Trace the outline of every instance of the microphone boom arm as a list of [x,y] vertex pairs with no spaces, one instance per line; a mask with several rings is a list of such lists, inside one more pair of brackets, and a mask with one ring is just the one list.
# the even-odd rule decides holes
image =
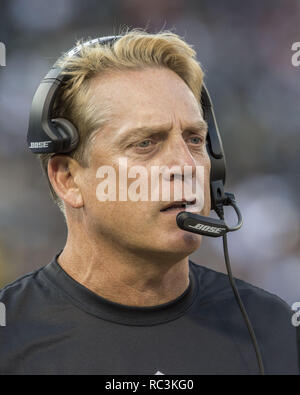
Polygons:
[[[217,219],[208,217],[197,214],[187,212],[187,211],[178,213],[176,220],[178,226],[182,229],[190,232],[213,237],[218,237],[222,236],[228,232],[236,231],[236,230],[240,229],[243,223],[241,212],[236,204],[234,195],[230,193],[225,193],[226,199],[224,199],[222,206],[218,204],[216,211],[220,218],[221,219]],[[228,227],[224,220],[224,216],[223,205],[229,206],[229,205],[233,207],[237,215],[238,219],[237,224],[233,227]]]

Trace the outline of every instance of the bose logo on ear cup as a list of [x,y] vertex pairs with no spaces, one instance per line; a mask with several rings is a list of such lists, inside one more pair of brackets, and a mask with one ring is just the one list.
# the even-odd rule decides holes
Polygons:
[[42,142],[31,142],[30,146],[28,147],[32,149],[41,148],[48,148],[49,143],[51,143],[51,141],[44,141]]

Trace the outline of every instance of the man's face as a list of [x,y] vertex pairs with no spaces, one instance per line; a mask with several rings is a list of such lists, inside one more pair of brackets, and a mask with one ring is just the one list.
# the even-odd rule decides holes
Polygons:
[[[84,208],[88,230],[94,237],[104,239],[117,249],[118,245],[141,254],[176,254],[181,257],[189,255],[200,246],[201,236],[181,230],[176,223],[177,210],[161,211],[165,206],[178,199],[175,196],[175,180],[182,190],[182,198],[191,201],[196,197],[185,189],[188,177],[184,177],[184,168],[190,168],[189,183],[192,179],[193,192],[197,191],[196,180],[198,174],[197,185],[203,188],[204,205],[199,206],[198,213],[208,216],[210,209],[209,174],[210,170],[210,162],[205,146],[206,126],[195,98],[191,91],[181,78],[172,71],[165,68],[149,68],[142,70],[124,71],[112,73],[108,76],[94,79],[91,84],[93,105],[100,109],[102,103],[109,104],[114,115],[112,121],[96,133],[92,139],[89,150],[89,166],[82,169],[80,177],[80,188],[83,196]],[[106,165],[115,171],[116,200],[101,201],[99,192],[104,189],[99,186],[104,180],[99,169]],[[147,200],[134,202],[128,190],[133,191],[139,176],[148,184]],[[155,184],[150,175],[155,166],[173,170],[175,165],[181,172],[175,170],[160,176],[159,184]],[[133,166],[143,166],[144,172],[124,181],[123,173],[126,161],[128,173]],[[161,192],[168,185],[171,197],[165,201]],[[124,201],[120,201],[119,188],[120,177],[123,185],[122,194]],[[159,201],[150,194],[158,187]],[[202,169],[205,173],[197,173],[196,166]],[[162,177],[166,181],[162,187]],[[166,174],[171,175],[167,182]],[[123,161],[120,167],[120,157]],[[134,191],[141,192],[141,188]]]

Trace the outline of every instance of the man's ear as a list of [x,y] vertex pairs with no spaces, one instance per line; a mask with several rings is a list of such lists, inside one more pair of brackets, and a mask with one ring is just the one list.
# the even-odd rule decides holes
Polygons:
[[81,168],[78,162],[68,156],[64,155],[56,155],[49,159],[48,166],[48,176],[53,188],[58,196],[67,204],[74,208],[79,208],[83,206],[83,198],[81,193],[80,186],[76,182]]

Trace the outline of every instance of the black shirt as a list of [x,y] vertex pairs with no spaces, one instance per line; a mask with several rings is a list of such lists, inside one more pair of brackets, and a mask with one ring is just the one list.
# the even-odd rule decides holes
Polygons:
[[[7,374],[140,374],[151,375],[158,373],[179,375],[210,374],[258,374],[258,366],[251,339],[226,275],[193,263],[189,260],[190,276],[189,288],[179,297],[169,303],[152,307],[133,307],[121,305],[104,299],[72,279],[60,266],[55,258],[50,264],[11,283],[0,291],[0,300],[6,306],[6,326],[0,326],[0,374]],[[240,280],[235,280],[254,329],[261,351],[266,374],[299,374],[296,338],[296,330],[291,321],[292,312],[287,304],[276,296]]]

